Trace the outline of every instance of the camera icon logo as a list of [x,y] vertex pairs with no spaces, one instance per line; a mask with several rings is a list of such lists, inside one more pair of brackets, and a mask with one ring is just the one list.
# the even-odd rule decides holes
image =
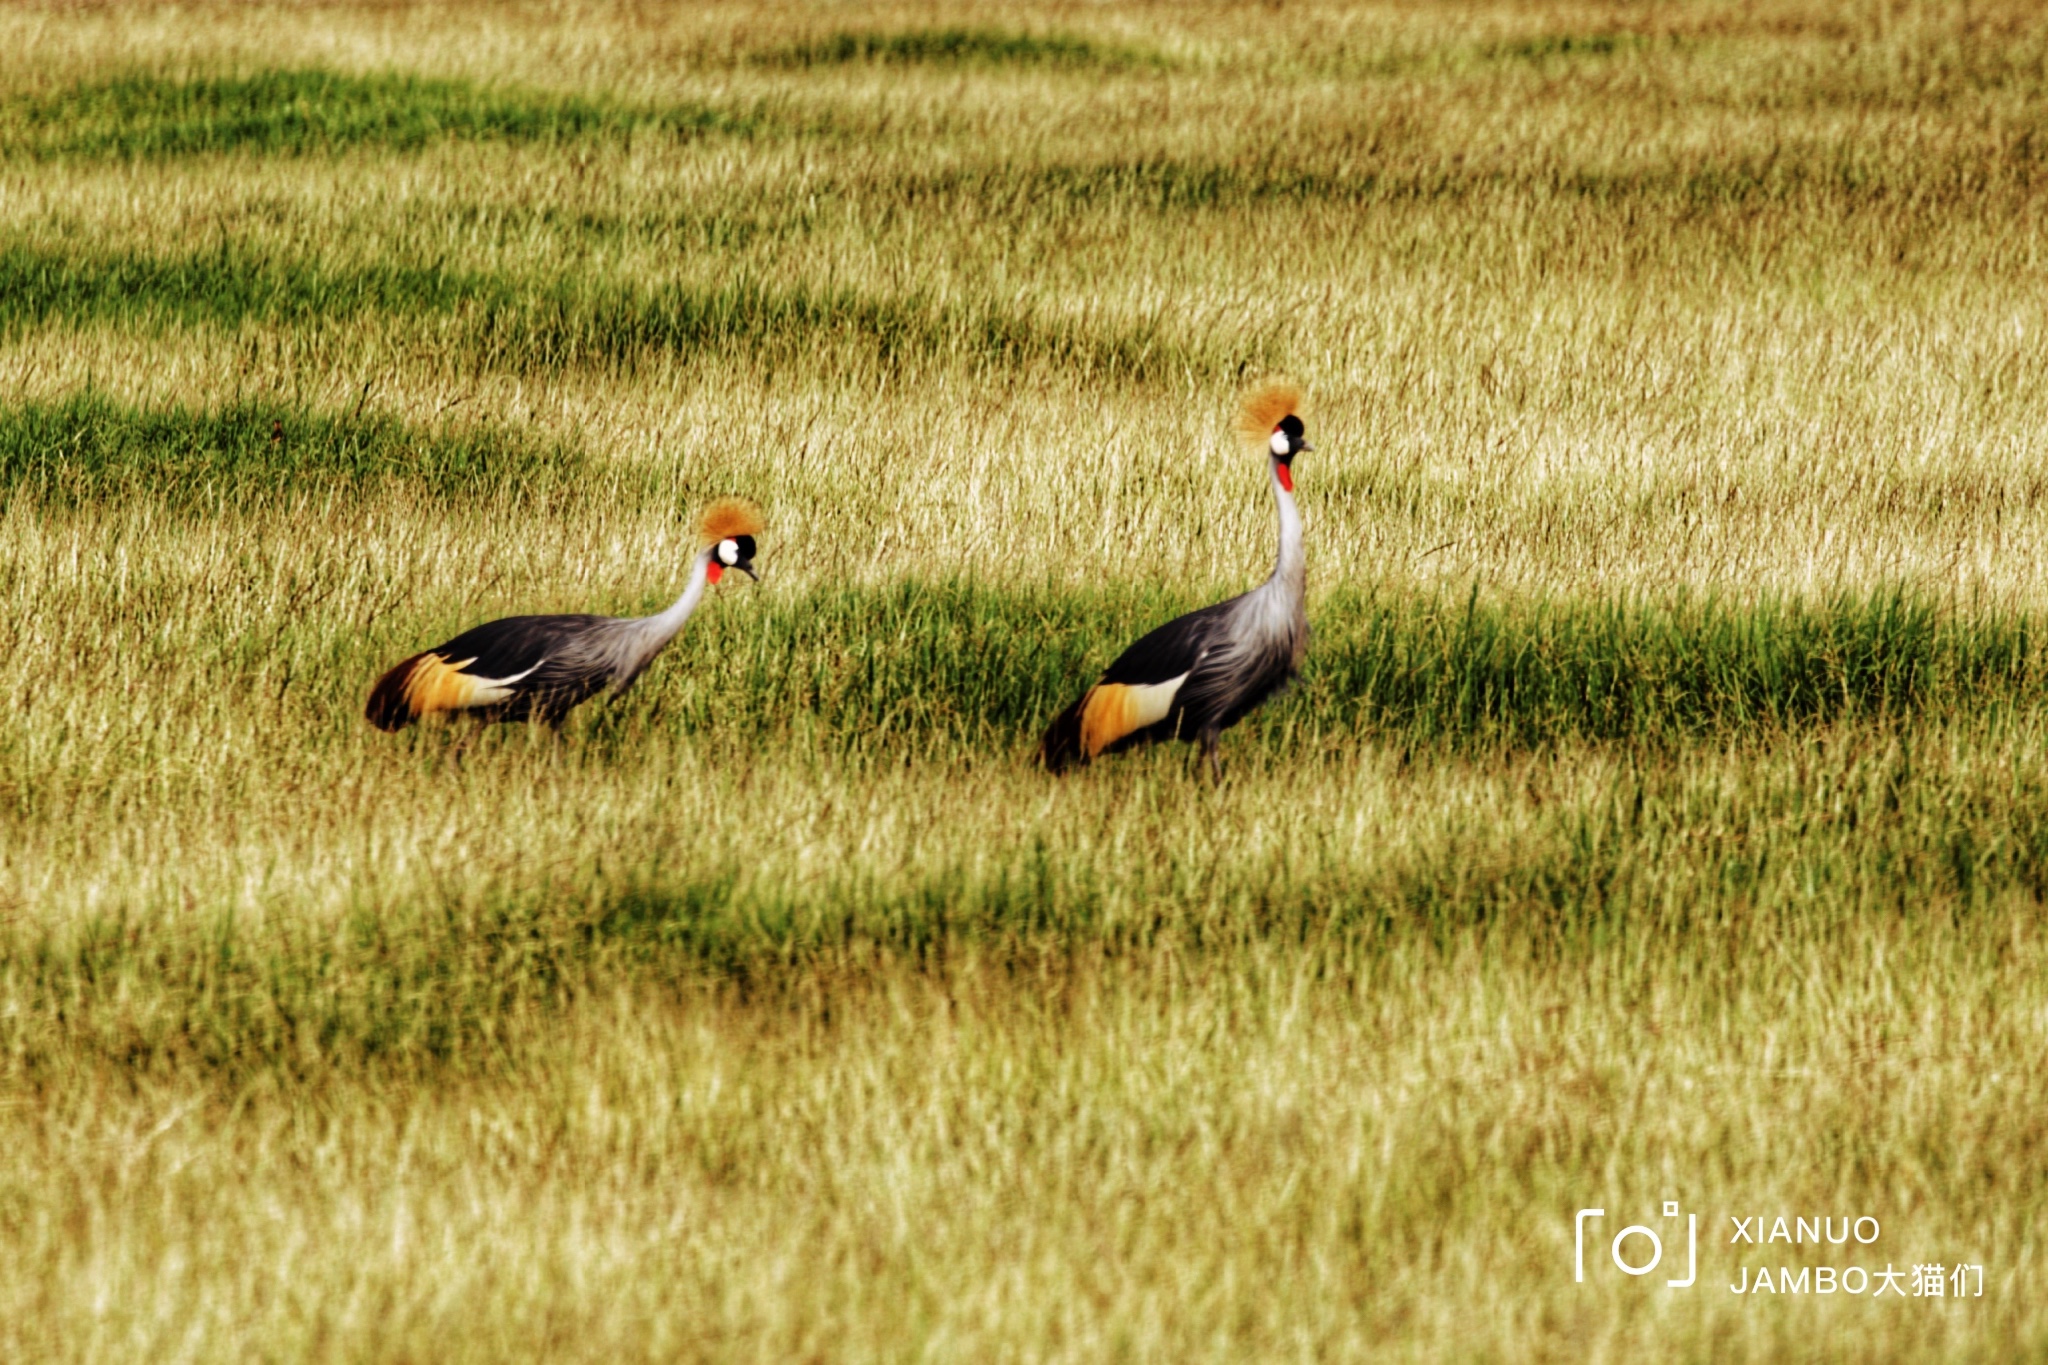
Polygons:
[[[1658,1231],[1646,1222],[1629,1224],[1615,1234],[1609,1245],[1610,1258],[1618,1271],[1633,1278],[1645,1276],[1658,1267],[1664,1255],[1664,1242]],[[1681,1213],[1678,1201],[1668,1200],[1661,1205],[1666,1231],[1676,1232],[1669,1225],[1670,1221],[1683,1217],[1687,1249],[1687,1270],[1685,1278],[1666,1280],[1667,1289],[1684,1289],[1694,1286],[1697,1270],[1697,1213]],[[1588,1219],[1605,1219],[1605,1209],[1587,1208],[1578,1210],[1575,1219],[1575,1282],[1585,1282],[1585,1242]],[[1648,1259],[1642,1259],[1644,1249],[1630,1240],[1647,1241]],[[1633,1264],[1630,1257],[1639,1258]]]

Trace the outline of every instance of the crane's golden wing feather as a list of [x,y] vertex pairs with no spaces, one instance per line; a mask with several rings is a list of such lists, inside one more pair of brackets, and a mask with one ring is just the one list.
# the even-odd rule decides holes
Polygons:
[[1103,682],[1090,689],[1081,706],[1081,748],[1086,758],[1092,759],[1117,742],[1166,719],[1171,712],[1174,699],[1188,675],[1185,671],[1179,676],[1157,684],[1137,685]]

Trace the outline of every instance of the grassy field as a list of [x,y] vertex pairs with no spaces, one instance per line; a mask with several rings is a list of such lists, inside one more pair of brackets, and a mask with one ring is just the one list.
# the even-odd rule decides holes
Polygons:
[[[0,1355],[11,1360],[2048,1360],[2048,234],[2048,23],[2024,3],[1502,3],[1413,6],[21,6],[0,10],[0,1234]],[[1220,786],[1177,749],[1126,755],[1058,781],[1032,765],[1035,734],[1137,630],[1263,576],[1274,533],[1261,467],[1228,434],[1236,394],[1270,371],[1307,386],[1310,661],[1297,687],[1228,736]],[[469,624],[515,611],[652,611],[681,587],[694,507],[731,492],[767,506],[761,584],[724,584],[628,699],[579,711],[564,735],[372,732],[360,706],[384,666]],[[1729,1292],[1757,1270],[1982,1265],[1964,1297]],[[1733,1221],[1763,1219],[1878,1219],[1876,1242],[1731,1244]],[[1660,1232],[1664,1269],[1630,1280],[1608,1251],[1627,1222]],[[1663,1201],[1699,1215],[1696,1285],[1682,1290],[1683,1232]],[[1574,1214],[1605,1209],[1574,1282]]]

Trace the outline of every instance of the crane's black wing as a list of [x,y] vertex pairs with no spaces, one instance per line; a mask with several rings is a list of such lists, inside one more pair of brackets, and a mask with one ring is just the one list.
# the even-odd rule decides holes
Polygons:
[[1236,598],[1178,617],[1141,637],[1121,654],[1087,693],[1052,722],[1041,741],[1041,760],[1054,772],[1110,749],[1178,734],[1184,708],[1180,695],[1187,681],[1210,654]]
[[366,706],[366,717],[381,729],[396,730],[421,717],[442,711],[481,710],[501,719],[524,719],[536,710],[553,720],[603,687],[605,679],[548,665],[560,659],[568,642],[608,618],[588,615],[506,617],[471,629],[434,648],[404,660],[378,680]]
[[463,673],[480,678],[499,679],[527,673],[561,652],[564,645],[572,638],[609,618],[594,615],[571,614],[509,617],[472,628],[430,651],[453,664],[461,664]]
[[1292,611],[1276,619],[1270,588],[1260,588],[1226,605],[1235,608],[1232,619],[1218,627],[1200,667],[1176,697],[1182,735],[1215,735],[1231,727],[1276,692],[1284,688],[1295,675],[1306,645],[1306,624]]

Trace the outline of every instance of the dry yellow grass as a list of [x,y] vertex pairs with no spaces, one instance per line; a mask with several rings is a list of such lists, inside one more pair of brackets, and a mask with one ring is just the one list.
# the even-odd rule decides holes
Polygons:
[[[1122,8],[744,6],[13,7],[0,20],[0,601],[0,1233],[0,1353],[11,1359],[2016,1359],[2048,1349],[2040,1280],[2048,720],[2024,671],[1866,711],[1515,738],[1356,723],[1317,681],[1233,737],[1220,790],[1155,752],[1052,784],[1028,765],[1030,681],[992,685],[976,660],[1018,638],[1099,667],[1134,619],[1250,583],[1269,555],[1270,509],[1227,428],[1242,370],[1286,368],[1312,389],[1316,452],[1301,463],[1320,667],[1375,602],[1417,640],[1443,603],[1627,613],[1690,593],[1750,604],[1914,594],[1989,638],[2045,608],[2041,22],[2022,6],[1783,4]],[[626,704],[581,715],[564,740],[499,733],[455,764],[440,732],[377,736],[358,717],[377,670],[460,626],[512,611],[637,611],[674,592],[691,545],[685,510],[731,491],[769,506],[763,585],[721,591]],[[284,453],[388,417],[407,451],[505,431],[582,456],[532,496],[320,474],[265,491],[227,476],[71,500],[9,466],[40,414],[91,392],[113,426],[205,410],[278,412]],[[138,99],[273,71],[329,73],[366,122],[340,142],[124,156],[71,93],[133,76]],[[1574,1209],[1652,1210],[1667,1198],[1702,1214],[1699,1288],[1570,1276]],[[1983,1299],[1743,1298],[1725,1289],[1745,1265],[1835,1261],[1982,1263]],[[1744,1255],[1728,1217],[1878,1216],[1876,1247]],[[395,139],[407,102],[551,132]],[[815,677],[816,714],[757,715],[730,694]],[[746,130],[677,137],[629,121],[702,105]],[[987,596],[905,607],[900,587],[970,581]],[[1510,614],[1511,652],[1569,651]],[[833,60],[839,34],[917,58]],[[570,125],[571,96],[629,123]],[[392,92],[392,71],[471,85]]]
[[[944,979],[881,970],[822,986],[832,1005],[742,1006],[691,990],[601,999],[553,1016],[512,1079],[420,1085],[250,1086],[228,1103],[203,1084],[77,1085],[12,1118],[8,1184],[37,1194],[12,1227],[5,1338],[13,1356],[193,1358],[228,1353],[409,1358],[938,1357],[1459,1356],[1508,1359],[1618,1358],[1651,1345],[1690,1358],[1957,1358],[2029,1336],[2037,1227],[2022,1211],[1954,1200],[1962,1167],[1995,1184],[2019,1176],[2014,1088],[2031,1087],[2040,1024],[2001,1007],[2000,993],[2031,990],[2039,964],[1902,1013],[1883,973],[1758,991],[1773,1022],[1733,1040],[1681,1026],[1696,1010],[1686,986],[1571,972],[1531,975],[1478,954],[1390,958],[1356,979],[1308,978],[1289,954],[1249,950],[1225,966],[1163,955],[1141,965],[1020,980],[965,964]],[[1987,1261],[1986,1298],[1949,1302],[1811,1298],[1752,1304],[1721,1287],[1749,1260],[1720,1246],[1726,1212],[1845,1217],[1881,1213],[1878,1245],[1772,1255],[1769,1265]],[[1688,1295],[1603,1278],[1572,1284],[1570,1211],[1594,1203],[1651,1214],[1667,1196],[1706,1211],[1700,1289]],[[1976,971],[1954,962],[1914,987],[1937,990]]]

